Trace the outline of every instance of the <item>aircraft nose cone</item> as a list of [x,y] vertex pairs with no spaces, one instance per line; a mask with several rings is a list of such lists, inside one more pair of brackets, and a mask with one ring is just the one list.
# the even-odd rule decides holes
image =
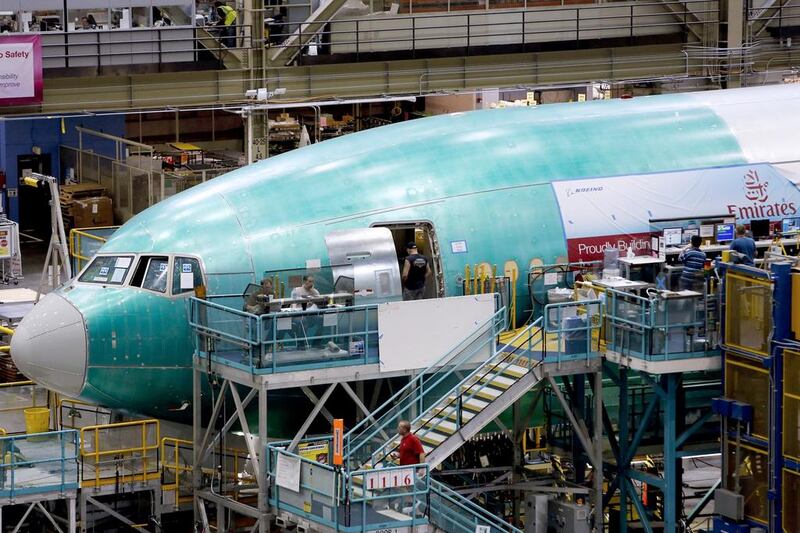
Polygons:
[[67,300],[58,294],[52,293],[45,296],[23,319],[14,332],[11,343],[11,356],[18,369],[30,379],[48,388],[70,396],[78,396],[84,385],[87,363],[87,339],[85,325],[82,314]]

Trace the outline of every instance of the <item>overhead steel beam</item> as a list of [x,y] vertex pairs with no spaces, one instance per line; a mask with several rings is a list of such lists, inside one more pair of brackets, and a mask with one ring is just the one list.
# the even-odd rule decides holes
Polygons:
[[37,108],[6,108],[6,114],[73,112],[87,114],[102,110],[157,110],[246,103],[244,93],[253,86],[287,89],[285,95],[269,101],[287,103],[304,99],[352,98],[379,95],[421,95],[441,92],[474,90],[489,87],[543,87],[561,84],[578,84],[596,81],[609,82],[636,79],[684,78],[690,74],[688,57],[679,43],[669,44],[578,50],[368,62],[270,68],[255,76],[248,70],[197,71],[66,78],[45,77],[44,103]]

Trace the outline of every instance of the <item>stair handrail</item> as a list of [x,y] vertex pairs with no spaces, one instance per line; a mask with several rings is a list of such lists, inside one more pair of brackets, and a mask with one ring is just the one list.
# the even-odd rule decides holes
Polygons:
[[[515,346],[514,343],[535,328],[539,328],[539,331],[543,332],[540,326],[542,322],[542,316],[528,325],[500,348],[493,351],[492,357],[479,366],[467,376],[441,396],[440,400],[431,406],[431,411],[441,404],[441,400],[453,396],[445,405],[441,407],[421,425],[417,424],[426,413],[421,414],[411,422],[413,426],[420,428],[437,417],[463,394],[462,392],[455,393],[468,382],[498,355],[503,354],[501,360],[494,363],[491,368],[487,370],[482,377],[474,382],[478,383],[484,377],[494,372],[499,365],[512,357],[521,346]],[[382,461],[396,449],[399,445],[394,445],[386,452],[386,446],[392,444],[394,440],[390,439],[373,454],[373,458],[380,451],[384,451],[381,458],[371,462],[376,463]],[[527,369],[529,373],[541,364],[543,360],[539,359]],[[530,352],[542,342],[543,334],[533,345],[528,348]],[[481,388],[477,389],[463,401],[468,401],[474,398]],[[417,436],[424,435],[430,432],[431,428],[421,433],[417,431]],[[507,369],[512,363],[508,360],[503,370]],[[504,350],[513,345],[513,349],[510,353]]]
[[[490,374],[500,374],[509,367],[513,363],[509,359],[514,357],[515,352],[521,348],[521,346],[515,346],[511,352],[506,352],[505,348],[513,346],[513,342],[532,330],[532,329],[540,326],[542,319],[541,317],[527,326],[509,342],[495,352],[494,357],[503,354],[502,358],[496,362],[479,377],[472,384],[479,383]],[[452,395],[454,396],[418,428],[425,427],[426,424],[437,417],[454,402],[457,402],[459,397],[463,395],[464,392],[454,393],[464,386],[486,366],[482,365],[464,378],[448,392],[444,394],[442,398],[445,399]],[[483,388],[481,387],[474,391],[462,402],[471,400]],[[543,330],[540,328],[542,335],[539,340],[529,347],[529,352],[542,342],[543,334]],[[529,372],[541,364],[543,360],[539,359],[535,364],[529,366],[528,371]],[[424,415],[420,414],[412,423],[413,424],[421,420]],[[498,371],[496,369],[505,362],[504,368]],[[437,402],[433,407],[441,404],[441,402]],[[430,431],[423,431],[423,435]],[[419,436],[419,430],[416,435]]]
[[[487,511],[483,508],[448,487],[443,483],[432,478],[429,483],[430,491],[459,507],[469,514],[485,522],[492,527],[493,530],[499,530],[505,533],[524,533],[513,525],[502,520]],[[429,516],[432,522],[436,525],[433,521],[433,517]]]
[[[408,395],[417,388],[422,389],[435,387],[454,372],[454,367],[440,376],[438,370],[467,353],[466,360],[472,357],[476,351],[484,346],[486,341],[480,342],[476,349],[468,351],[469,347],[479,341],[481,336],[491,331],[492,335],[489,339],[492,343],[496,337],[507,325],[506,308],[503,306],[490,317],[457,343],[440,358],[421,372],[372,412],[373,416],[367,417],[357,424],[345,434],[345,457],[350,457],[374,436],[384,430],[381,420],[390,415],[394,416],[392,408],[379,417],[375,417],[373,413],[378,413],[390,407],[397,408],[400,401],[407,399]],[[360,443],[354,447],[351,442],[359,436],[356,432],[361,430],[362,435],[368,426],[373,428],[371,434]],[[434,384],[429,382],[435,379]],[[463,359],[458,364],[464,363]]]

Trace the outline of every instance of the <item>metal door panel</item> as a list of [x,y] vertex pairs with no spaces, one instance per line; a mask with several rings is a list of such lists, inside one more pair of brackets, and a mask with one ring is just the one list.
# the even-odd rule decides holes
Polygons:
[[386,301],[402,299],[402,287],[398,260],[391,232],[388,228],[359,228],[348,230],[338,230],[330,233],[325,237],[330,263],[333,267],[334,280],[340,276],[353,276],[357,302],[364,303],[375,300]]

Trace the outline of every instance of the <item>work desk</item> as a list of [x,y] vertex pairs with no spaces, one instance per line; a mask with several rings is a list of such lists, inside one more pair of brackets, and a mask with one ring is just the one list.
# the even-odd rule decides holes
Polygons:
[[613,278],[604,278],[591,282],[599,287],[624,291],[636,291],[645,289],[654,286],[650,283],[639,281],[634,281],[620,277],[615,277]]
[[265,302],[269,301],[270,309],[276,309],[280,308],[280,312],[301,311],[315,305],[320,309],[328,307],[332,301],[334,306],[339,306],[352,300],[355,296],[351,293],[344,292],[338,293],[322,294],[316,297],[292,298],[273,298],[269,300],[267,296],[263,295],[257,295],[257,300]]
[[[701,251],[707,253],[721,253],[722,251],[730,249],[730,243],[724,244],[717,244],[700,247]],[[765,249],[774,244],[772,239],[755,241],[757,249]],[[686,247],[668,247],[665,251],[666,256],[675,255],[679,255]],[[786,238],[779,241],[783,246],[792,246],[797,245],[800,239],[796,238]],[[621,262],[623,257],[618,260]]]

